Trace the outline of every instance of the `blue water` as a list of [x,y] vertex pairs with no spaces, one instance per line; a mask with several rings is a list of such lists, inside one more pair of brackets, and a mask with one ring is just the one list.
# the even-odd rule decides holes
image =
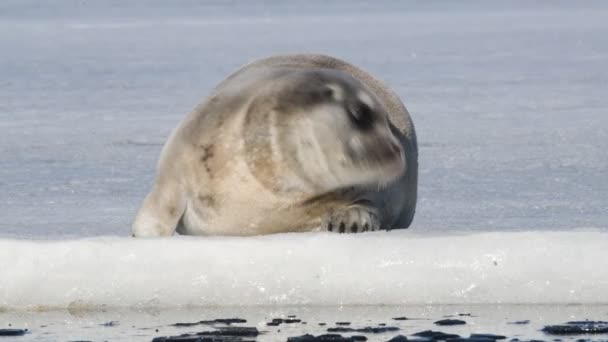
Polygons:
[[511,2],[503,4],[473,1],[461,2],[381,2],[273,2],[236,4],[220,2],[115,1],[94,3],[64,0],[48,2],[10,0],[0,3],[0,236],[51,238],[104,235],[127,235],[132,217],[152,182],[156,159],[169,131],[229,72],[253,59],[277,53],[314,52],[338,56],[369,70],[395,89],[409,108],[416,126],[420,147],[420,180],[419,205],[412,229],[418,231],[452,231],[608,228],[608,66],[608,4],[604,2]]
[[[248,321],[237,326],[257,327],[263,333],[255,340],[265,342],[287,341],[287,337],[300,336],[306,333],[317,335],[326,334],[328,328],[337,327],[336,322],[351,322],[351,328],[378,327],[382,323],[392,327],[399,327],[399,331],[376,334],[364,334],[370,342],[384,342],[399,334],[414,338],[413,334],[426,330],[440,331],[467,337],[473,333],[492,333],[506,336],[508,341],[512,338],[517,338],[521,341],[528,341],[532,339],[548,341],[558,338],[564,341],[575,341],[580,338],[596,341],[605,341],[608,335],[557,336],[545,334],[540,330],[546,325],[560,324],[567,321],[582,320],[592,317],[602,317],[606,320],[606,306],[553,306],[491,305],[437,306],[398,306],[318,307],[219,307],[199,309],[163,310],[153,309],[137,311],[86,311],[75,309],[62,312],[44,312],[33,314],[15,314],[9,320],[0,312],[0,326],[12,321],[13,327],[29,328],[31,333],[13,340],[18,341],[130,341],[151,341],[153,337],[175,335],[213,330],[213,326],[203,325],[188,327],[174,327],[174,323],[188,323],[219,318],[241,318]],[[274,318],[286,318],[293,315],[307,323],[283,324],[279,326],[266,326]],[[446,327],[437,326],[433,322],[448,318],[465,320],[465,325]],[[395,317],[406,317],[412,320],[396,321]],[[342,333],[346,336],[357,335],[362,333]],[[528,320],[529,324],[511,324]],[[113,321],[111,326],[103,325]]]

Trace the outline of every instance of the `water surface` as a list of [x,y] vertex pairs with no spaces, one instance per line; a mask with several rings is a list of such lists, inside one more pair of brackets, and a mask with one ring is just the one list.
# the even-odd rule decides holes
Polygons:
[[420,148],[420,185],[418,209],[412,229],[423,231],[568,229],[584,227],[608,227],[608,96],[608,4],[601,2],[512,2],[505,4],[478,2],[378,2],[250,2],[238,6],[232,3],[183,1],[176,3],[145,1],[94,3],[64,0],[51,3],[13,0],[0,3],[0,156],[0,234],[5,237],[46,238],[104,235],[127,235],[132,218],[153,180],[153,170],[161,147],[171,129],[229,72],[254,59],[278,53],[313,52],[339,56],[377,75],[397,91],[409,109],[416,126]]

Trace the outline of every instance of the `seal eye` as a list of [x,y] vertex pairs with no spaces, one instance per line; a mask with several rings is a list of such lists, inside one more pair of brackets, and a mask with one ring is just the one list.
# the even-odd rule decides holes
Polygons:
[[332,88],[328,87],[325,88],[321,90],[321,96],[325,99],[330,99],[334,97],[334,92]]
[[372,109],[366,104],[361,102],[359,102],[352,105],[348,106],[347,111],[352,122],[358,129],[365,130],[371,128],[374,120],[373,115]]

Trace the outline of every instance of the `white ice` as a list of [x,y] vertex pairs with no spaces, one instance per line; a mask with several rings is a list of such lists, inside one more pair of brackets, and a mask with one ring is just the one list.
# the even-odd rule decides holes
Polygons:
[[420,232],[546,230],[569,230],[580,227],[608,228],[608,19],[608,3],[600,1],[511,2],[461,1],[416,2],[315,1],[247,3],[138,1],[104,2],[5,0],[0,5],[0,236],[38,239],[127,234],[135,212],[152,183],[156,159],[170,130],[230,72],[253,59],[279,53],[314,52],[336,55],[364,68],[394,87],[409,109],[417,129],[420,160],[419,204],[412,229]]
[[250,238],[204,238],[178,237],[158,239],[143,239],[108,237],[54,241],[0,240],[0,309],[28,310],[53,308],[168,307],[268,305],[303,305],[314,306],[337,305],[486,304],[608,304],[608,232],[590,231],[569,232],[495,232],[468,234],[423,235],[402,231],[341,235],[329,233],[285,234]]

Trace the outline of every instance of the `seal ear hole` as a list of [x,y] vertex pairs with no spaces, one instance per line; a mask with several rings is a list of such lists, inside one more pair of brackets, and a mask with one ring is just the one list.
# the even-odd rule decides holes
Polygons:
[[366,104],[362,102],[358,102],[348,106],[347,110],[349,117],[351,121],[358,129],[363,130],[367,130],[371,128],[374,121],[374,117],[372,109]]

